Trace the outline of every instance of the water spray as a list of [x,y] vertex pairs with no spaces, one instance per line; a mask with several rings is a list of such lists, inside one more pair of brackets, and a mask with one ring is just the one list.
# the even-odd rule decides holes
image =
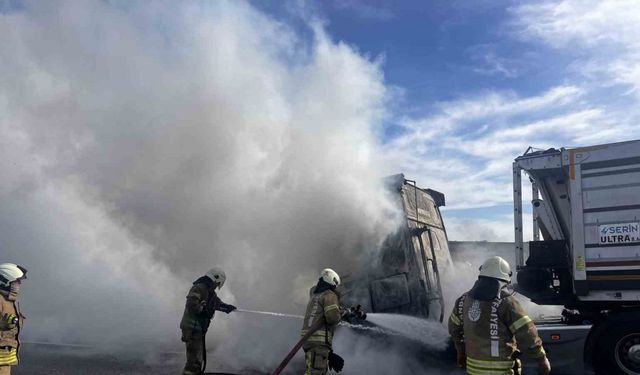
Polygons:
[[[262,311],[243,309],[236,309],[235,312],[253,314],[283,318],[289,318],[301,320],[305,318],[301,315],[289,314],[272,312],[266,311]],[[361,324],[355,324],[345,321],[340,321],[338,325],[352,329],[356,330],[367,331],[373,331],[379,333],[389,333],[389,332],[373,325],[365,326]],[[368,314],[367,316],[371,315],[374,316],[377,314]]]
[[301,315],[297,315],[280,313],[264,311],[259,311],[243,309],[237,309],[236,312],[237,312],[262,315],[288,318],[299,319],[301,320],[305,318]]
[[[363,331],[370,331],[383,334],[407,337],[423,343],[425,339],[424,332],[433,332],[433,334],[441,334],[440,330],[434,328],[441,328],[439,324],[434,322],[413,317],[391,314],[381,314],[371,313],[367,315],[367,325],[361,323],[357,324],[342,320],[339,325],[348,328]],[[301,320],[305,318],[300,315],[243,309],[237,309],[236,312],[283,318],[289,318]]]

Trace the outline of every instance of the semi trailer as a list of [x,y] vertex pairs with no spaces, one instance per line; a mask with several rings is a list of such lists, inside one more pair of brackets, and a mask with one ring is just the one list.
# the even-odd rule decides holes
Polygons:
[[[640,140],[584,147],[538,150],[530,148],[513,162],[513,185],[515,252],[517,276],[516,290],[537,304],[564,306],[562,316],[537,322],[538,328],[554,368],[562,373],[610,375],[627,374],[640,374]],[[523,170],[531,183],[532,242],[524,243],[523,219]]]

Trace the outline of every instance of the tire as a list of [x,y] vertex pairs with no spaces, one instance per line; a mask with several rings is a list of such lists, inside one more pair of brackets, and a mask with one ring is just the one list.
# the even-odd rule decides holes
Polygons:
[[630,314],[621,314],[611,318],[606,324],[606,327],[598,337],[593,355],[594,355],[593,362],[597,375],[640,375],[640,316],[636,313]]

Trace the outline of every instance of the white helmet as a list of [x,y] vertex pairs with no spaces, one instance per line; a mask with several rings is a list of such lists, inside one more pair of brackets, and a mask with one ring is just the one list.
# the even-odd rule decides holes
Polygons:
[[327,283],[335,287],[339,286],[341,281],[339,275],[333,270],[328,268],[321,271],[320,278]]
[[0,289],[8,290],[10,288],[10,284],[15,281],[18,280],[26,279],[27,270],[22,267],[12,263],[4,263],[0,265]]
[[226,280],[226,275],[224,271],[219,267],[214,267],[212,268],[206,272],[205,276],[209,277],[212,281],[217,282],[219,286],[219,288],[222,288]]
[[480,276],[488,277],[498,279],[506,282],[510,282],[512,274],[510,266],[508,262],[504,259],[498,256],[495,256],[488,259],[484,262],[480,268]]

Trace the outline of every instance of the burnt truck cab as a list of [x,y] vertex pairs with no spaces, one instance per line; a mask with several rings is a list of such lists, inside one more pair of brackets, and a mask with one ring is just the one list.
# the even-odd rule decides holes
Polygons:
[[445,205],[445,195],[434,190],[417,188],[415,181],[405,179],[403,173],[385,178],[385,184],[402,214],[401,222],[396,232],[386,238],[379,249],[371,253],[362,272],[355,277],[349,277],[345,279],[346,297],[350,304],[361,304],[366,311],[402,314],[442,321],[445,313],[440,273],[449,269],[452,265],[447,236],[439,208]]

